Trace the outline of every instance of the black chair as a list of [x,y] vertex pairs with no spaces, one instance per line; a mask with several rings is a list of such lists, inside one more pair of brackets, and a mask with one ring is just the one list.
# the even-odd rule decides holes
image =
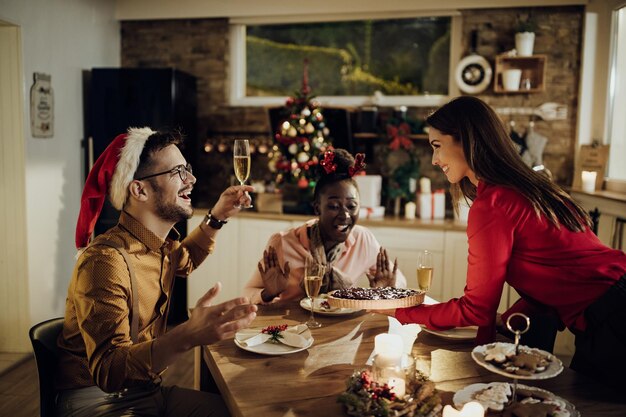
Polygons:
[[54,318],[35,325],[30,329],[29,334],[34,351],[39,376],[40,398],[40,417],[52,417],[55,413],[55,400],[56,392],[54,384],[54,377],[57,364],[57,339],[62,330],[64,318]]

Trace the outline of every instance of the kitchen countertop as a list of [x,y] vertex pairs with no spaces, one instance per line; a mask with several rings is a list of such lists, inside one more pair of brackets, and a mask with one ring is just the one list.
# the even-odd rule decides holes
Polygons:
[[592,192],[588,192],[578,189],[571,189],[570,192],[572,195],[577,194],[581,194],[589,196],[611,200],[622,203],[626,203],[626,193],[604,190],[597,190]]
[[[423,220],[418,218],[413,220],[408,220],[401,217],[387,216],[380,219],[368,219],[360,217],[358,221],[359,225],[370,227],[386,227],[410,229],[431,230],[456,231],[466,231],[466,223],[458,222],[451,219],[437,220]],[[250,211],[241,211],[237,217],[241,219],[248,219],[271,220],[304,222],[316,216],[313,215],[288,214],[266,213],[262,213]]]

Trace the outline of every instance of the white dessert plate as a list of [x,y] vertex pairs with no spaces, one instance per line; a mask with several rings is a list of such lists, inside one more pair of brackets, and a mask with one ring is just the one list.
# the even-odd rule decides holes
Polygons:
[[422,330],[433,335],[446,339],[455,340],[472,340],[476,338],[478,327],[474,326],[462,327],[455,328],[447,330],[434,330],[422,325]]
[[[479,383],[468,385],[454,394],[453,401],[455,407],[460,408],[466,403],[472,401],[476,401],[475,396],[477,393],[493,385],[505,384],[501,382],[493,382],[491,383]],[[522,384],[518,384],[517,388],[532,391],[541,392],[554,397],[553,401],[556,403],[561,403],[565,405],[564,410],[569,413],[569,417],[580,417],[580,412],[576,410],[574,405],[561,397],[557,396],[550,392],[539,388],[527,386]],[[511,389],[512,391],[512,384],[509,383]]]
[[563,369],[563,364],[557,357],[548,352],[542,350],[520,345],[520,348],[524,349],[536,354],[551,358],[551,360],[545,370],[531,375],[519,375],[508,371],[485,360],[486,350],[496,346],[494,345],[515,346],[511,343],[496,342],[494,343],[484,345],[476,346],[470,354],[476,363],[492,372],[512,378],[528,380],[533,380],[546,379],[554,377],[561,373]]
[[[331,316],[338,316],[354,314],[356,312],[360,311],[362,310],[347,308],[330,307],[328,308],[322,307],[322,303],[326,300],[326,294],[323,294],[315,298],[315,304],[314,313],[322,315]],[[309,298],[304,298],[300,300],[300,306],[307,311],[311,311],[311,303]]]
[[[447,330],[438,330],[430,329],[424,325],[421,325],[422,330],[426,332],[445,339],[456,340],[471,340],[476,338],[478,327],[476,326],[459,327]],[[426,305],[433,305],[438,304],[440,302],[426,295],[423,304]]]
[[279,343],[267,342],[253,346],[244,346],[238,339],[244,340],[259,333],[261,329],[245,329],[236,333],[234,340],[235,345],[244,350],[263,355],[283,355],[295,353],[305,350],[312,346],[314,340],[309,329],[307,329],[300,335],[309,341],[304,347],[294,347]]

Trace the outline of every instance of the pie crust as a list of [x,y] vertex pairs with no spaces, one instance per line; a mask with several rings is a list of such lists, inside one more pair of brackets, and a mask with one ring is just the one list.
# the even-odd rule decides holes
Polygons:
[[[379,310],[410,307],[422,304],[425,296],[425,291],[413,290],[414,294],[398,298],[388,299],[357,299],[339,298],[334,296],[335,293],[341,290],[336,290],[328,293],[327,301],[331,307],[340,308],[360,309]],[[377,289],[365,288],[359,288],[357,289],[366,293],[375,291]]]

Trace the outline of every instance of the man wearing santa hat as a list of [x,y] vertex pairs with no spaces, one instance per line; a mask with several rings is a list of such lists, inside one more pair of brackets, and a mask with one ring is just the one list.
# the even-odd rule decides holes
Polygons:
[[[229,415],[222,399],[214,394],[161,385],[161,373],[182,354],[194,347],[233,337],[238,330],[247,327],[256,315],[256,308],[244,297],[213,306],[210,302],[220,290],[219,282],[200,298],[188,321],[166,332],[167,315],[175,276],[187,276],[212,252],[218,232],[239,209],[249,203],[250,186],[237,186],[226,189],[200,225],[181,241],[173,225],[191,217],[193,211],[190,196],[196,179],[178,147],[182,140],[180,134],[172,132],[155,132],[148,128],[132,128],[126,133],[117,137],[97,160],[86,181],[76,232],[76,242],[79,252],[67,295],[64,327],[58,341],[59,359],[57,374],[57,411],[60,416],[138,415],[205,416]],[[121,213],[118,224],[89,242],[106,196]]]

